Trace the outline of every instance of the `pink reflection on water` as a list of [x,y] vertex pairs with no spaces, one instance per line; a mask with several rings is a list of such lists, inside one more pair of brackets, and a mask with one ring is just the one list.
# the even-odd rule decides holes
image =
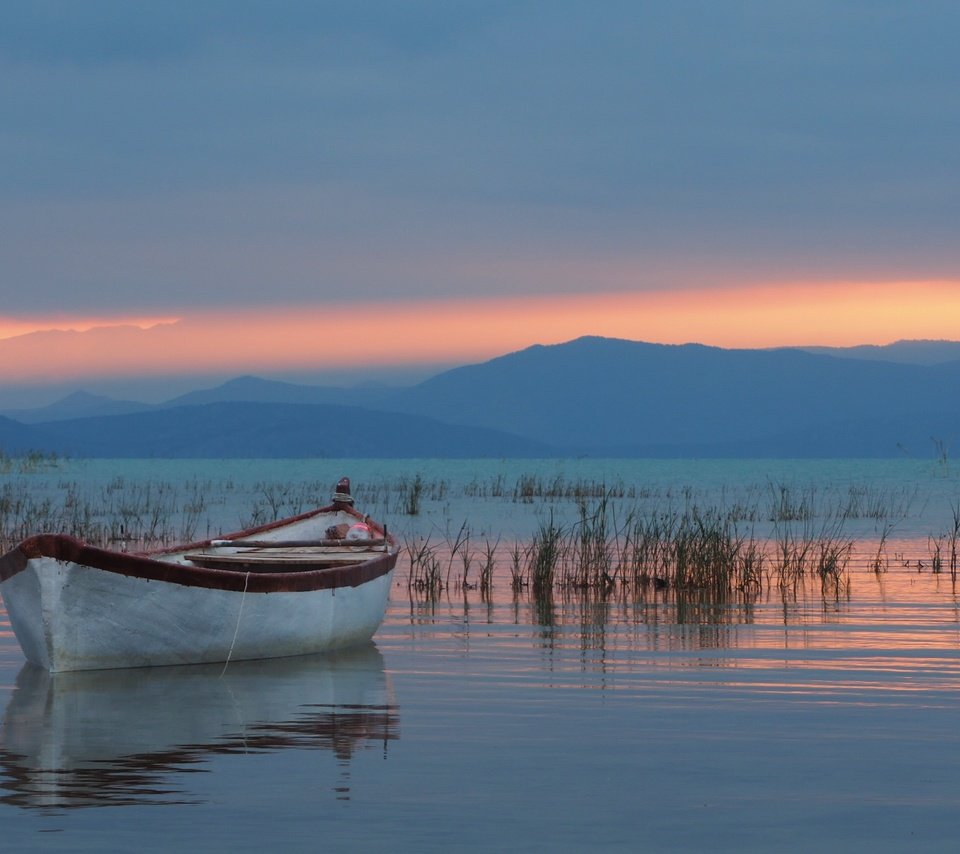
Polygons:
[[435,601],[411,592],[399,581],[380,637],[384,644],[410,644],[421,653],[417,673],[441,673],[468,662],[473,674],[494,673],[502,684],[533,682],[561,689],[596,688],[633,691],[674,690],[687,683],[707,683],[733,690],[806,697],[819,703],[872,703],[880,693],[888,704],[894,696],[929,695],[960,690],[960,591],[949,573],[934,574],[925,567],[926,543],[915,540],[885,542],[878,562],[879,540],[852,543],[843,589],[826,596],[818,578],[807,576],[783,589],[769,576],[761,590],[718,598],[699,591],[644,588],[612,590],[608,595],[559,589],[548,596],[534,596],[528,588],[512,591],[508,569],[502,565],[488,594],[475,589],[443,591]]

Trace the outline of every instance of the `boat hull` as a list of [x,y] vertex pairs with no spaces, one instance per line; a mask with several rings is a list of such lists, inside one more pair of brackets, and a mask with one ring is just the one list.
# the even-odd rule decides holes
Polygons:
[[239,573],[242,589],[219,589],[147,578],[44,555],[28,558],[23,569],[5,580],[1,588],[13,629],[28,660],[50,672],[257,659],[324,652],[369,641],[381,623],[387,605],[394,565],[364,583],[307,590],[264,589],[261,575]]
[[129,553],[101,548],[64,534],[37,534],[0,557],[0,587],[13,630],[28,661],[51,672],[237,661],[304,655],[335,650],[369,641],[383,619],[399,550],[385,529],[354,509],[346,477],[338,483],[331,505],[221,538],[150,552]]

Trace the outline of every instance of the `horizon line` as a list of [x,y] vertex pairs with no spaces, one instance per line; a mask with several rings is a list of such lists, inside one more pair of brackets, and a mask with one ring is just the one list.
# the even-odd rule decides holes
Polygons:
[[[18,382],[0,382],[0,393],[32,397],[57,395],[46,403],[27,405],[3,405],[0,412],[40,409],[53,405],[75,394],[83,393],[120,400],[101,389],[144,386],[180,388],[168,396],[147,393],[146,399],[124,398],[131,402],[152,405],[165,403],[194,391],[212,390],[242,379],[252,379],[303,387],[353,389],[367,385],[380,385],[390,388],[408,388],[451,370],[483,364],[539,347],[562,347],[584,340],[592,339],[667,348],[700,347],[724,351],[769,352],[783,350],[797,350],[815,354],[864,350],[882,350],[900,345],[960,345],[960,339],[932,338],[902,338],[882,344],[866,343],[839,346],[821,345],[779,345],[759,347],[724,347],[693,341],[677,343],[625,338],[604,335],[584,334],[565,341],[547,344],[534,343],[481,360],[428,365],[420,363],[396,364],[388,368],[382,365],[356,365],[334,370],[293,370],[284,368],[259,370],[177,372],[169,374],[119,375],[99,375]],[[890,362],[926,366],[926,362],[907,362],[894,359]]]

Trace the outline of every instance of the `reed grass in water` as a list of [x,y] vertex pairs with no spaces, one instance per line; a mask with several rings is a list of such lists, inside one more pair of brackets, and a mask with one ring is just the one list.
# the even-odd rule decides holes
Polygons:
[[[618,524],[605,496],[592,503],[580,502],[580,518],[573,526],[560,526],[549,512],[528,544],[515,543],[508,550],[510,587],[515,594],[528,588],[535,599],[561,592],[606,596],[620,590],[640,594],[652,590],[686,591],[718,600],[734,595],[749,598],[771,586],[786,595],[795,594],[810,578],[819,584],[824,597],[838,598],[849,590],[848,568],[854,542],[843,535],[843,518],[828,519],[816,526],[810,518],[780,522],[776,538],[763,541],[751,529],[740,528],[740,510],[726,514],[715,508],[701,510],[694,505],[682,511],[640,513],[634,509]],[[462,526],[460,534],[435,547],[420,539],[406,546],[410,558],[409,587],[437,595],[443,590],[480,588],[486,595],[493,589],[497,544],[486,543],[485,553],[477,558],[483,567],[479,584],[469,582],[475,561],[470,555],[469,535]],[[453,575],[451,569],[458,561],[463,574]],[[960,515],[958,511],[957,538],[960,545]],[[875,560],[882,560],[882,547]]]
[[[868,518],[885,522],[872,567],[879,574],[887,564],[883,546],[896,518],[904,517],[914,497],[907,491],[855,487],[833,492],[781,484],[759,486],[751,499],[738,493],[728,507],[698,506],[701,491],[685,486],[639,489],[617,481],[611,486],[595,481],[522,475],[514,483],[499,475],[458,487],[458,496],[501,502],[535,503],[542,509],[541,521],[530,540],[507,545],[488,537],[478,550],[466,523],[440,543],[419,537],[405,544],[409,588],[435,595],[444,590],[477,588],[486,595],[494,588],[500,566],[513,591],[531,590],[538,597],[550,591],[605,595],[618,591],[700,591],[708,595],[753,594],[768,586],[788,592],[808,579],[818,580],[826,596],[844,592],[853,542],[842,533],[845,520]],[[0,548],[7,549],[26,537],[45,531],[69,533],[96,545],[141,550],[223,533],[210,525],[210,508],[241,489],[228,478],[175,484],[160,480],[140,481],[119,476],[105,485],[89,486],[56,475],[61,461],[35,455],[18,460],[0,456]],[[429,479],[419,475],[355,484],[356,501],[380,519],[395,514],[410,517],[430,512],[429,504],[448,500],[454,490],[445,479]],[[329,486],[326,480],[290,483],[265,481],[254,484],[237,528],[249,528],[326,502]],[[929,538],[929,558],[916,567],[956,575],[960,572],[960,506],[956,506],[949,529]],[[575,520],[560,523],[562,502],[575,502]],[[772,534],[756,537],[754,526],[772,525]]]
[[24,480],[0,484],[0,547],[5,551],[27,537],[44,532],[64,533],[98,546],[136,550],[190,541],[196,538],[207,509],[206,489],[199,483],[188,484],[186,493],[166,482],[130,483],[117,478],[96,493],[88,494],[75,482],[63,482],[53,496],[36,494]]

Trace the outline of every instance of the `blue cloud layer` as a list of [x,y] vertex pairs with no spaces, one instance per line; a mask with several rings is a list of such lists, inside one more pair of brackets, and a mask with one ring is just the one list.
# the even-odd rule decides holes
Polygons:
[[[739,276],[942,277],[957,270],[959,67],[954,54],[960,7],[946,2],[713,2],[309,2],[63,2],[13,3],[0,30],[0,223],[8,237],[0,248],[6,310],[137,308],[198,301],[326,298],[348,286],[357,299],[464,291],[481,293],[609,288],[602,267],[634,265],[637,287],[679,286],[711,269],[724,283]],[[587,260],[581,283],[537,270],[536,258]],[[517,266],[486,279],[475,271],[512,258]]]

